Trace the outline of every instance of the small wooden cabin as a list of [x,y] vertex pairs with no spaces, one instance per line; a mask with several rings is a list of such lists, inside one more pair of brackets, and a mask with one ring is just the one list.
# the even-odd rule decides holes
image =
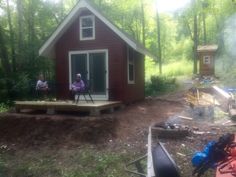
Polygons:
[[198,46],[197,50],[198,54],[199,62],[199,74],[203,76],[214,76],[215,74],[215,55],[218,48],[218,46],[216,45],[205,45],[203,46]]
[[56,69],[57,97],[60,99],[68,99],[70,95],[70,85],[74,80],[77,73],[81,73],[83,80],[89,81],[92,96],[94,100],[111,100],[127,102],[131,102],[144,99],[144,88],[145,84],[144,79],[144,59],[145,55],[153,56],[141,45],[121,30],[110,21],[100,12],[96,6],[87,0],[80,0],[77,4],[57,28],[54,32],[42,46],[39,51],[39,55],[55,59]]

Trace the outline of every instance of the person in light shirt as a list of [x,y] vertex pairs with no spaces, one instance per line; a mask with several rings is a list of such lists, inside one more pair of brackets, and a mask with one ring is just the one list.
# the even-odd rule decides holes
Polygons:
[[36,85],[36,90],[39,91],[48,91],[49,89],[47,81],[45,81],[44,77],[41,73],[39,76],[39,78]]
[[72,83],[71,88],[72,91],[75,95],[76,92],[80,92],[84,91],[85,87],[84,81],[81,79],[81,74],[78,73],[76,76],[76,80]]

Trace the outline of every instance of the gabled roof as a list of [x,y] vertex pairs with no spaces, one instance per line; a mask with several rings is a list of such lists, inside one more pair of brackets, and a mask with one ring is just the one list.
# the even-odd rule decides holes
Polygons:
[[54,48],[56,43],[59,39],[66,31],[70,26],[77,18],[84,9],[88,9],[90,11],[98,18],[102,21],[112,30],[123,40],[131,47],[135,50],[141,53],[141,54],[150,56],[151,58],[155,58],[155,56],[150,53],[144,46],[130,37],[125,33],[106,18],[95,6],[86,0],[79,0],[79,1],[76,5],[60,24],[52,34],[41,47],[39,50],[39,54],[40,56],[51,57],[55,57]]
[[201,45],[203,46],[198,46],[197,51],[199,52],[212,51],[216,51],[218,49],[218,45]]

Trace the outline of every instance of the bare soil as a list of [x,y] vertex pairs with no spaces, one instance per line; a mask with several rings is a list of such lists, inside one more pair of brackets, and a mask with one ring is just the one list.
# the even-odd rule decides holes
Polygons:
[[[67,114],[63,113],[49,116],[39,112],[33,112],[17,114],[15,113],[5,113],[0,115],[0,146],[6,146],[13,151],[25,149],[28,150],[33,149],[37,149],[45,147],[53,149],[63,149],[78,148],[84,144],[89,144],[95,147],[98,151],[102,149],[106,151],[121,152],[128,152],[136,156],[147,153],[147,143],[148,127],[154,123],[163,122],[178,115],[182,115],[188,106],[184,100],[184,91],[181,92],[175,93],[155,98],[149,97],[143,101],[128,105],[123,110],[118,110],[111,114],[103,114],[99,117],[91,117],[84,115]],[[197,150],[201,150],[208,140],[216,139],[225,132],[233,132],[235,129],[231,127],[230,128],[199,121],[184,121],[182,120],[177,123],[186,124],[191,130],[195,129],[199,132],[203,132],[203,134],[191,134],[187,137],[180,139],[161,139],[166,145],[168,150],[174,158],[181,169],[182,175],[187,177],[191,175],[192,168],[190,162],[192,154]]]
[[[149,98],[143,101],[128,105],[124,109],[115,111],[113,114],[103,114],[99,117],[91,117],[84,115],[80,115],[64,113],[53,115],[47,115],[41,112],[15,113],[4,113],[0,115],[0,143],[22,147],[39,146],[68,146],[72,145],[75,146],[85,142],[96,144],[106,144],[107,142],[120,141],[127,143],[137,142],[146,142],[147,130],[151,123],[160,122],[165,121],[170,116],[182,111],[183,110],[183,106],[181,102],[157,98]],[[140,144],[141,147],[144,144]]]

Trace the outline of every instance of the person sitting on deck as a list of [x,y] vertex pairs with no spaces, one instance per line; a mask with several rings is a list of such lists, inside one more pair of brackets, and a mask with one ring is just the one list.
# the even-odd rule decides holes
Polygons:
[[39,76],[39,78],[36,85],[36,91],[39,93],[45,94],[44,95],[48,93],[49,89],[47,81],[45,81],[44,77],[41,73]]
[[76,76],[76,80],[72,83],[71,88],[73,94],[77,94],[75,93],[80,92],[84,91],[85,87],[84,81],[81,79],[81,75],[79,72]]

